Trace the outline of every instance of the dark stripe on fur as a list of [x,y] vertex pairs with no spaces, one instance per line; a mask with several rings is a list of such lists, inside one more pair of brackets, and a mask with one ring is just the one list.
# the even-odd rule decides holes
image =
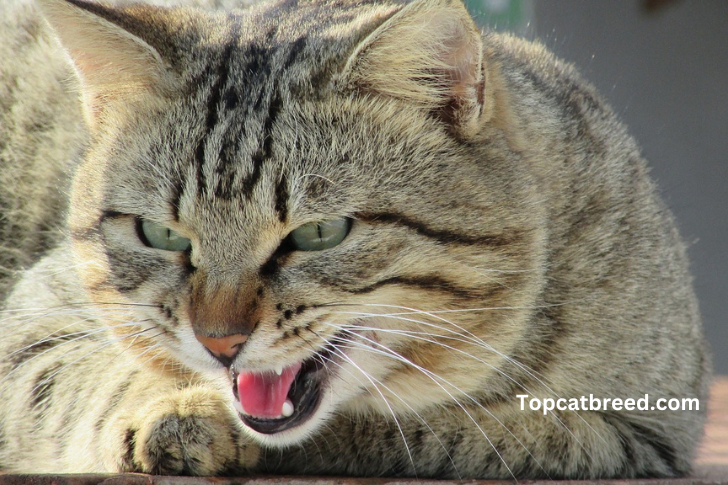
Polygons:
[[281,222],[286,222],[288,215],[288,200],[289,196],[287,182],[287,178],[284,172],[282,173],[275,190],[275,209]]
[[[678,454],[673,447],[667,443],[668,439],[660,435],[655,431],[630,421],[619,415],[604,415],[605,422],[612,426],[619,438],[623,454],[622,466],[617,476],[640,478],[675,477],[686,475],[691,470],[680,467]],[[659,462],[655,460],[652,451],[658,456]],[[687,461],[683,458],[683,462]]]
[[278,87],[275,84],[273,88],[274,92],[268,106],[268,111],[261,136],[261,145],[253,156],[253,171],[249,177],[243,182],[243,194],[250,200],[253,191],[260,178],[261,170],[263,163],[271,157],[272,151],[272,138],[271,134],[272,128],[282,107],[282,101],[277,91]]
[[435,290],[449,293],[459,298],[472,299],[481,299],[486,296],[480,291],[474,289],[459,287],[452,282],[438,276],[412,277],[404,277],[399,276],[386,279],[364,287],[352,289],[336,286],[345,291],[356,294],[364,294],[372,292],[382,287],[392,285],[399,285],[415,287],[426,290]]
[[[215,188],[215,198],[228,201],[239,197],[238,190],[239,178],[238,173],[239,167],[236,161],[239,157],[240,145],[240,141],[246,139],[245,124],[241,123],[233,122],[222,140],[220,151],[215,170],[215,177],[217,181]],[[239,100],[237,95],[233,96],[229,94],[236,86],[231,86],[226,96],[227,100],[224,100],[226,109],[231,110],[238,104]]]
[[517,348],[512,356],[512,361],[503,364],[502,371],[504,376],[510,376],[510,379],[501,379],[501,385],[505,385],[505,395],[515,395],[516,391],[520,392],[530,389],[541,389],[544,384],[539,376],[548,375],[551,366],[559,363],[564,351],[560,343],[565,340],[568,330],[564,323],[562,313],[564,309],[562,305],[547,305],[539,310],[529,325],[530,340]]
[[[271,157],[272,149],[272,140],[271,131],[283,104],[279,91],[279,87],[276,80],[278,76],[271,72],[272,68],[270,61],[274,56],[273,48],[266,49],[261,46],[251,46],[251,53],[252,59],[246,71],[257,73],[257,77],[263,84],[269,77],[274,79],[273,85],[267,94],[262,88],[253,106],[253,110],[257,112],[263,107],[263,101],[268,100],[267,113],[259,140],[259,147],[252,157],[253,165],[253,172],[243,181],[243,193],[249,200],[255,187],[260,178],[262,164]],[[267,34],[264,42],[270,46],[277,32],[277,27],[273,27]],[[251,69],[251,65],[255,65],[255,69]]]
[[250,199],[254,188],[257,184],[260,178],[262,165],[265,157],[262,151],[258,150],[252,157],[253,169],[252,173],[243,181],[242,192],[247,199]]
[[180,218],[180,201],[182,196],[183,190],[182,181],[175,177],[175,181],[173,187],[171,188],[172,192],[170,199],[170,206],[171,212],[174,222],[179,222]]
[[289,53],[283,65],[283,69],[287,70],[294,64],[307,45],[307,36],[303,36],[298,38],[291,44]]
[[[229,61],[238,40],[238,36],[239,24],[235,21],[233,31],[229,36],[229,40],[223,51],[218,65],[214,74],[215,80],[211,88],[211,93],[207,103],[207,115],[205,121],[205,130],[198,143],[196,150],[197,174],[197,181],[198,191],[203,194],[206,190],[206,179],[204,171],[205,163],[205,157],[207,142],[207,137],[217,124],[220,118],[219,113],[223,96],[223,90],[226,87],[230,71]],[[229,99],[225,99],[223,110],[229,103]]]
[[576,127],[575,136],[570,135],[571,130],[564,130],[564,136],[568,137],[572,143],[586,147],[589,151],[604,152],[606,148],[605,140],[593,132],[591,124],[586,122],[585,115],[599,113],[606,117],[607,110],[598,96],[571,75],[560,77],[556,79],[549,79],[529,65],[525,64],[510,55],[508,60],[521,66],[520,72],[532,85],[534,89],[540,91],[545,97],[555,99],[554,105],[561,108],[563,118],[566,124]]
[[49,351],[56,346],[62,343],[70,341],[78,336],[66,335],[59,335],[50,337],[24,345],[21,350],[19,350],[10,358],[11,368],[13,370],[21,366],[22,364],[36,356]]
[[[618,436],[624,457],[624,461],[621,466],[619,476],[630,476],[630,474],[634,474],[637,469],[638,456],[632,442],[631,438],[618,431]],[[613,418],[615,421],[619,418],[613,417],[606,417],[607,422],[611,422]],[[619,427],[615,426],[615,429],[620,429]]]
[[134,449],[136,445],[136,437],[137,429],[130,428],[124,433],[123,444],[124,453],[122,457],[122,465],[120,471],[127,472],[131,472],[138,471],[134,462]]
[[379,213],[373,214],[361,213],[356,215],[357,219],[373,224],[381,223],[402,225],[414,230],[419,234],[445,244],[457,243],[464,244],[489,246],[490,247],[500,247],[512,244],[520,239],[518,233],[514,233],[510,237],[506,235],[468,235],[449,230],[435,229],[421,222],[407,216],[395,213]]
[[61,367],[61,364],[55,364],[42,372],[35,380],[30,399],[30,407],[36,414],[39,418],[43,416],[46,410],[50,404],[50,400],[55,382],[55,378],[57,373]]
[[634,433],[637,440],[656,451],[662,461],[669,470],[670,475],[675,476],[683,476],[686,472],[679,471],[677,463],[677,452],[667,441],[664,437],[660,436],[657,432],[632,422],[627,421],[626,423]]
[[131,385],[138,372],[139,371],[132,371],[126,379],[118,386],[109,400],[104,410],[95,424],[95,429],[97,433],[101,431],[109,418],[118,406]]
[[460,448],[463,442],[464,435],[458,430],[452,430],[447,438],[443,437],[440,444],[446,449],[446,453],[443,453],[441,461],[435,476],[450,476],[454,470],[457,475],[457,469],[452,461],[452,457],[457,456],[460,452]]
[[133,249],[117,247],[115,248],[105,247],[105,251],[113,278],[110,278],[114,288],[123,293],[134,291],[151,278],[169,268],[168,263],[163,259],[155,254],[143,254]]

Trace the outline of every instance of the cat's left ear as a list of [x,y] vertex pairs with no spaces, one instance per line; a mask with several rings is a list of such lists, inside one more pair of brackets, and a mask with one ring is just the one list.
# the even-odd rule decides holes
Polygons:
[[116,109],[120,109],[136,98],[142,97],[153,91],[163,89],[173,83],[173,79],[160,53],[139,35],[131,30],[144,31],[144,22],[151,21],[153,7],[140,7],[135,10],[122,10],[80,0],[37,0],[42,12],[76,67],[81,82],[86,120],[92,127],[103,123]]
[[485,79],[483,61],[483,47],[480,33],[466,9],[460,0],[415,0],[390,17],[360,43],[349,58],[342,74],[342,79],[350,88],[405,100],[433,113],[449,125],[458,137],[468,138],[477,134],[484,120],[485,108]]

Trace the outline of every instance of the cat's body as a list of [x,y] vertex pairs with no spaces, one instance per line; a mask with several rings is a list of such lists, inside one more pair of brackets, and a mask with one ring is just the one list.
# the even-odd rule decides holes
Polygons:
[[[12,216],[2,222],[4,245],[21,255],[2,262],[17,267],[43,257],[12,280],[3,316],[0,465],[7,471],[136,471],[201,474],[267,472],[456,477],[544,477],[673,476],[687,473],[703,424],[709,371],[685,250],[668,211],[657,195],[634,141],[587,84],[539,46],[497,34],[478,35],[461,4],[428,0],[406,6],[383,3],[281,3],[228,14],[135,9],[124,12],[44,0],[44,10],[76,64],[80,83],[29,2],[3,4],[3,38],[21,38],[17,44],[3,43],[2,81],[2,210],[12,202],[36,219]],[[700,398],[700,411],[541,411],[521,410],[520,393],[539,398]],[[346,221],[344,239],[321,250],[304,250],[289,234],[316,221]],[[239,418],[231,378],[249,406],[258,406],[266,419]],[[154,227],[171,228],[183,238],[163,237],[164,251],[150,234]],[[289,390],[288,401],[257,396],[278,386]],[[47,179],[35,194],[20,173]],[[264,414],[291,403],[293,416]],[[37,110],[46,110],[41,128],[31,125]],[[68,191],[70,217],[62,220]]]

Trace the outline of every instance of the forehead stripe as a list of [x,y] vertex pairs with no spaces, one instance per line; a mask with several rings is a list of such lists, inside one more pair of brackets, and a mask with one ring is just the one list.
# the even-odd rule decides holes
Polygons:
[[[214,170],[219,175],[214,193],[225,198],[231,198],[241,195],[250,201],[254,190],[261,178],[263,164],[272,156],[272,130],[282,106],[282,100],[277,80],[280,76],[280,65],[276,60],[278,51],[272,41],[277,31],[276,26],[267,33],[265,38],[248,46],[246,50],[240,52],[238,58],[246,59],[246,63],[235,64],[232,68],[241,73],[245,73],[245,80],[240,87],[248,92],[238,94],[235,90],[236,86],[228,86],[223,97],[224,105],[222,109],[240,108],[248,119],[263,115],[261,131],[257,135],[257,147],[251,156],[252,168],[249,174],[238,182],[235,175],[237,170],[230,165],[235,164],[238,148],[238,142],[242,137],[255,136],[255,133],[245,133],[246,123],[232,123],[223,139],[220,156],[213,160],[208,158],[207,163],[214,163]],[[231,103],[229,97],[233,95],[235,103]]]
[[[233,50],[238,41],[239,27],[239,21],[234,21],[230,38],[222,54],[214,74],[215,80],[211,88],[211,92],[207,104],[207,115],[205,121],[205,129],[198,142],[196,150],[197,174],[197,185],[198,195],[202,195],[198,192],[205,192],[207,183],[204,171],[206,150],[209,133],[214,129],[220,119],[219,112],[220,108],[225,109],[228,100],[221,104],[223,100],[222,91],[226,87],[230,69],[229,60]],[[205,74],[212,75],[210,66]]]
[[287,176],[282,172],[280,178],[276,186],[275,193],[275,209],[278,215],[280,222],[286,222],[288,215],[288,201],[289,193],[288,195]]
[[242,191],[246,198],[250,199],[253,191],[260,178],[262,165],[272,154],[272,128],[282,107],[282,101],[278,89],[277,83],[274,83],[269,96],[268,109],[262,132],[260,136],[259,146],[252,158],[253,162],[253,171],[243,182]]

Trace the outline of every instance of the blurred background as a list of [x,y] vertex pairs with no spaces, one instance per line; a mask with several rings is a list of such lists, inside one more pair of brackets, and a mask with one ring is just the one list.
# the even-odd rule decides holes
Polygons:
[[593,83],[637,139],[667,202],[676,216],[683,236],[687,240],[707,338],[712,348],[716,373],[728,375],[728,4],[723,0],[697,2],[686,0],[614,0],[607,2],[576,0],[465,0],[474,17],[481,25],[498,30],[509,30],[531,39],[537,39],[562,58],[576,65],[586,79]]

